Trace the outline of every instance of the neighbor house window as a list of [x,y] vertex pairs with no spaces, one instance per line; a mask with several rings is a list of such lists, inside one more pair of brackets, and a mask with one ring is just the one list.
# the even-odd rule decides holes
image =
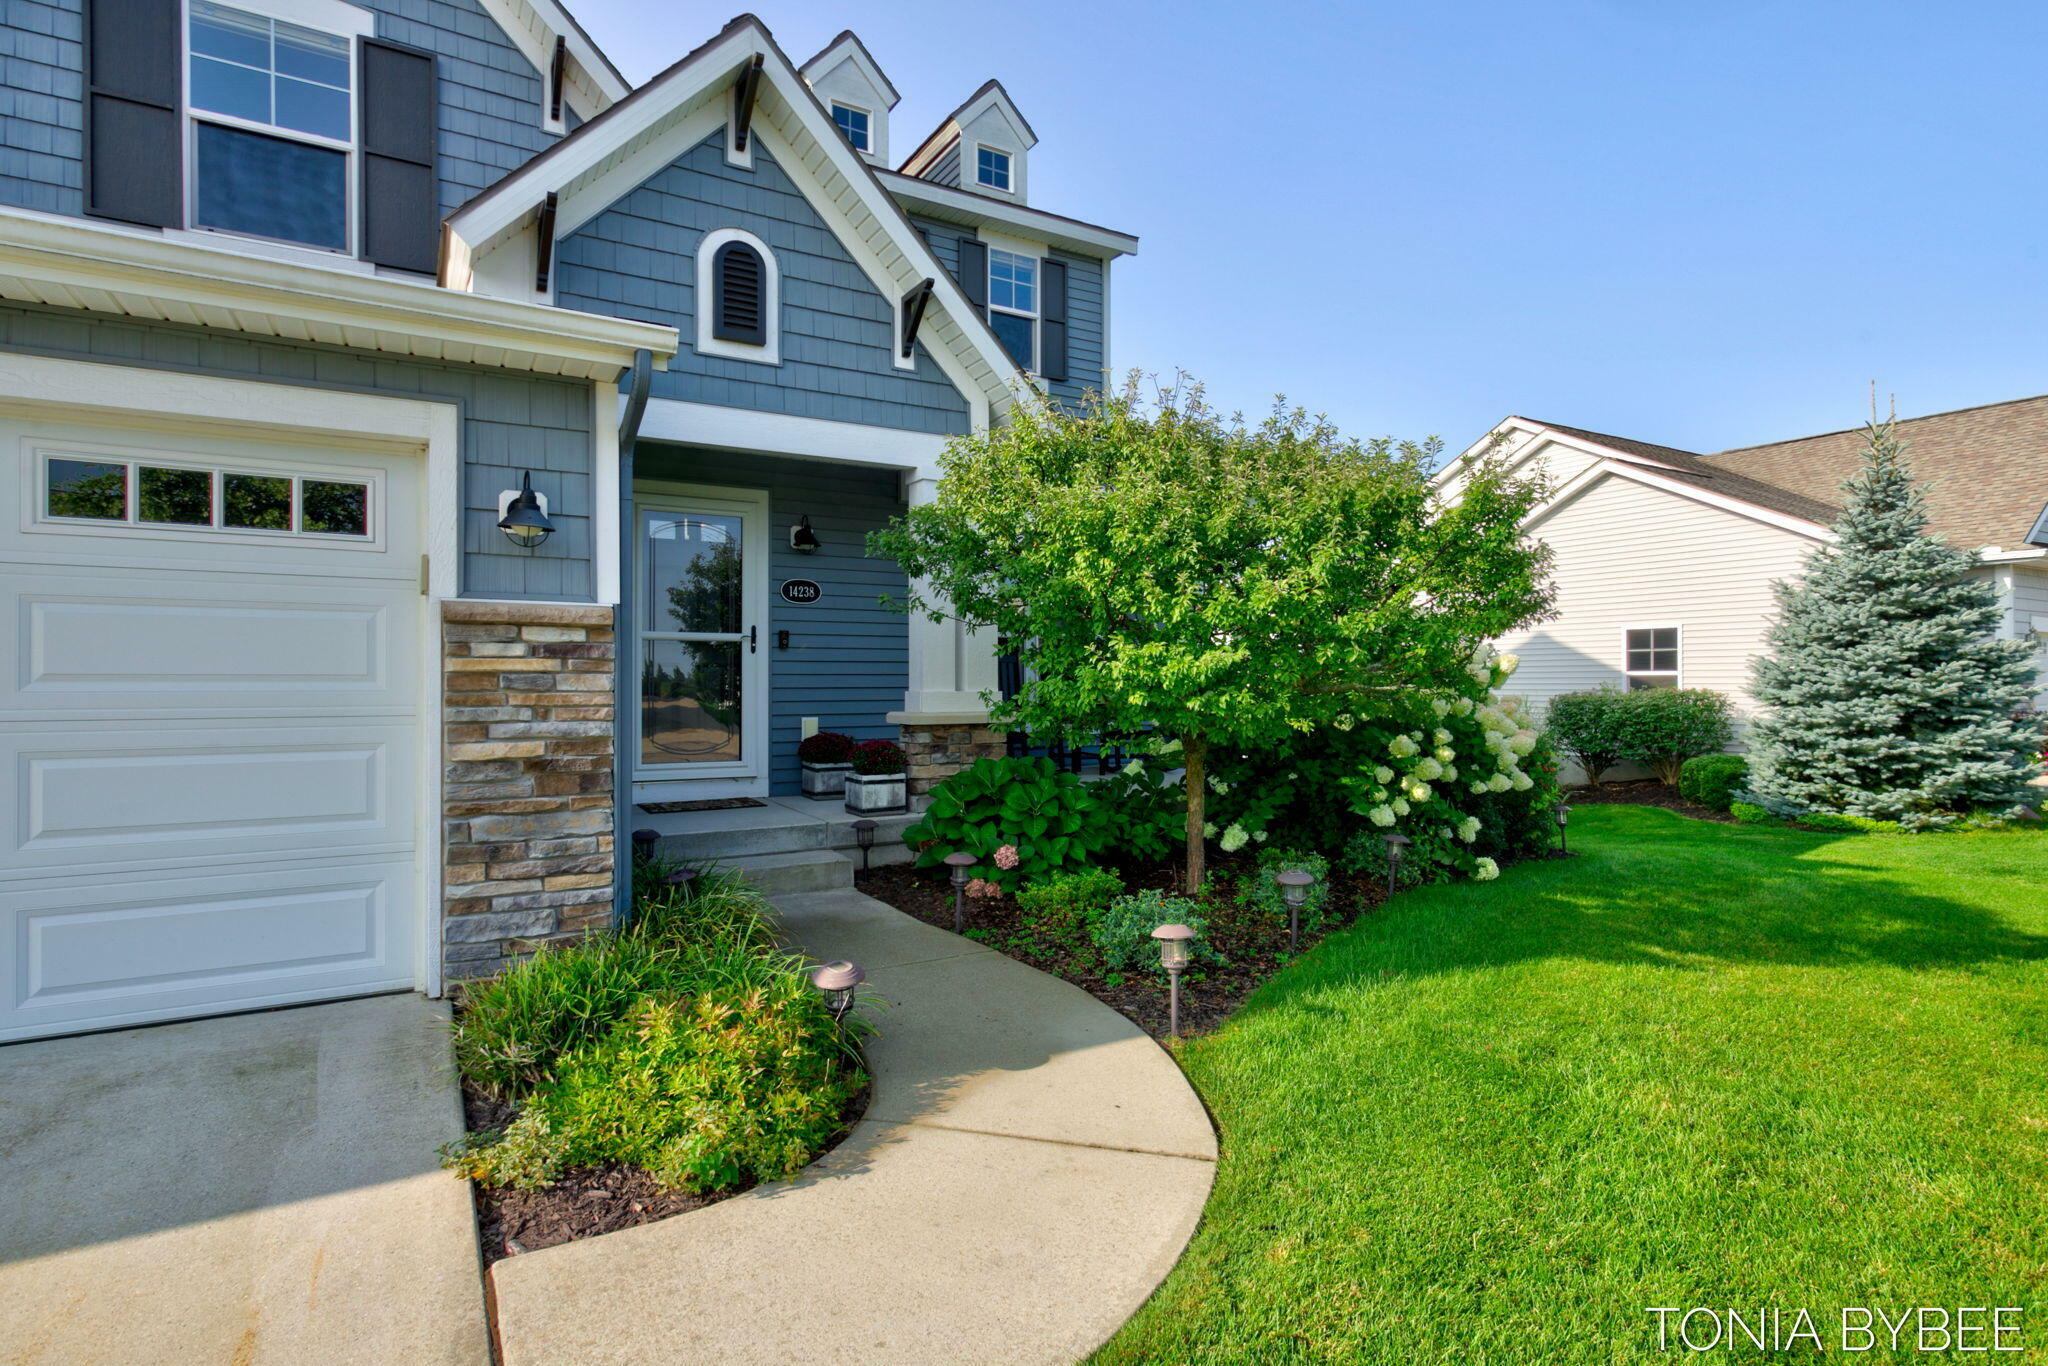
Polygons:
[[862,152],[872,151],[870,115],[868,111],[840,103],[834,102],[831,107],[834,121],[853,148]]
[[345,252],[350,248],[349,188],[355,137],[353,39],[202,0],[192,0],[189,13],[189,103],[194,167],[191,220],[196,226]]
[[993,248],[988,251],[989,267],[988,303],[991,328],[1017,365],[1026,372],[1036,370],[1036,333],[1038,313],[1038,282],[1039,262],[1036,258]]
[[1630,628],[1625,633],[1625,674],[1630,690],[1678,687],[1680,674],[1680,627]]
[[976,180],[979,185],[1007,192],[1012,189],[1011,157],[1009,153],[983,146],[977,149]]

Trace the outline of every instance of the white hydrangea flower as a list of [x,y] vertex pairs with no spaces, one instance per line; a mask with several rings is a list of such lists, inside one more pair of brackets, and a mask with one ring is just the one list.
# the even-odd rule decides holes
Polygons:
[[1495,773],[1485,785],[1485,789],[1495,793],[1505,792],[1513,788],[1513,779],[1508,773]]
[[1384,765],[1375,766],[1374,773],[1375,780],[1382,784],[1390,783],[1397,777],[1394,769]]
[[1443,772],[1442,766],[1434,757],[1422,759],[1411,771],[1411,777],[1426,782],[1440,777]]
[[1389,754],[1398,759],[1411,758],[1419,752],[1419,748],[1413,739],[1406,735],[1397,735],[1388,745]]
[[1441,776],[1445,781],[1456,781],[1459,775],[1455,765],[1445,762]]
[[1435,745],[1448,745],[1452,739],[1451,733],[1446,728],[1438,727],[1432,733],[1432,740]]
[[1127,761],[1124,766],[1124,771],[1128,774],[1136,776],[1145,772],[1142,759],[1133,758]]
[[1498,878],[1501,873],[1497,864],[1492,858],[1479,858],[1473,876],[1476,881],[1490,881]]
[[1353,717],[1348,714],[1337,716],[1333,724],[1338,731],[1349,732],[1355,724]]
[[1381,805],[1373,808],[1369,813],[1368,818],[1375,826],[1388,827],[1394,824],[1396,819],[1396,814],[1389,806]]
[[1254,833],[1253,838],[1255,842],[1264,843],[1268,837],[1268,831],[1261,830]]
[[1484,782],[1472,783],[1470,789],[1473,795],[1477,796],[1486,794],[1490,789],[1489,784]]
[[1521,661],[1518,655],[1513,653],[1507,653],[1499,656],[1494,662],[1494,669],[1503,683],[1516,672]]
[[1436,716],[1442,718],[1447,714],[1450,708],[1450,703],[1443,699],[1434,699],[1431,705]]
[[1532,752],[1536,745],[1537,737],[1533,731],[1520,731],[1510,738],[1509,746],[1517,756],[1525,756]]
[[1404,798],[1397,797],[1389,804],[1397,816],[1405,816],[1409,814],[1411,808]]
[[1426,783],[1418,782],[1411,785],[1407,790],[1407,794],[1411,801],[1417,803],[1426,803],[1433,799],[1433,789]]
[[1469,698],[1460,697],[1454,704],[1454,711],[1461,716],[1469,716],[1473,713],[1476,704]]
[[1526,773],[1517,771],[1512,777],[1511,783],[1514,790],[1519,791],[1528,791],[1535,785]]
[[1214,822],[1206,822],[1203,827],[1203,834],[1205,838],[1215,838],[1217,834],[1217,827]]
[[1434,757],[1440,764],[1449,764],[1456,757],[1456,749],[1451,745],[1447,743],[1441,745],[1432,752]]
[[1458,826],[1458,836],[1461,841],[1469,843],[1476,839],[1481,827],[1480,821],[1474,816],[1467,816]]
[[1250,837],[1240,824],[1234,823],[1222,834],[1219,844],[1222,850],[1227,853],[1234,853],[1243,847]]
[[1212,791],[1220,795],[1226,795],[1231,789],[1228,783],[1216,778],[1212,777],[1208,779],[1208,784]]

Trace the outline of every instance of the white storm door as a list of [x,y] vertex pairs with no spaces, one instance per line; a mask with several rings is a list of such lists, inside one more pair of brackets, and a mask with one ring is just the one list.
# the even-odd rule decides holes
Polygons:
[[640,694],[636,720],[635,782],[718,780],[753,787],[765,784],[768,700],[765,644],[768,510],[765,493],[664,484],[660,492],[637,494],[636,611]]

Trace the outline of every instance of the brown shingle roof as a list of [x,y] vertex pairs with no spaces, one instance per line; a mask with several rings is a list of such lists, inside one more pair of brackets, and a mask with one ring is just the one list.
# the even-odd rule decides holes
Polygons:
[[[1916,475],[1926,484],[1931,530],[1961,548],[1975,549],[1995,545],[2010,549],[2023,547],[2048,494],[2048,395],[1900,420],[1896,426]],[[1765,445],[1734,449],[1703,457],[1710,465],[1835,505],[1840,503],[1840,484],[1856,471],[1864,442],[1861,430],[1847,430]]]
[[1669,477],[1757,506],[1824,525],[1832,521],[1838,509],[1836,503],[1822,501],[1710,464],[1709,458],[1696,453],[1553,423],[1541,422],[1548,429],[1578,437],[1667,466]]

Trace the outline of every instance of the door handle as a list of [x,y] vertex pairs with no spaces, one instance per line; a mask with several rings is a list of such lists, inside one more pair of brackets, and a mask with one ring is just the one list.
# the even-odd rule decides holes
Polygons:
[[758,646],[758,627],[754,625],[750,625],[748,634],[749,644],[749,653],[753,653],[757,652]]

